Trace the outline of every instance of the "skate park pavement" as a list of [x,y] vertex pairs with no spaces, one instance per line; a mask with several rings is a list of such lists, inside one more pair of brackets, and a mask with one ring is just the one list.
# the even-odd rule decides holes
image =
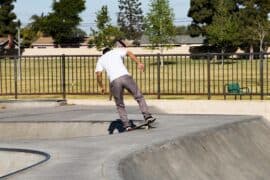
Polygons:
[[[77,100],[70,100],[67,105],[62,106],[42,107],[25,107],[21,104],[17,107],[5,105],[0,111],[0,151],[0,160],[0,179],[23,180],[57,180],[61,179],[98,180],[160,180],[169,180],[224,179],[241,180],[268,179],[270,175],[270,128],[268,120],[270,109],[269,102],[253,101],[165,101],[148,101],[151,112],[158,118],[157,128],[149,130],[139,130],[120,134],[108,135],[107,130],[110,123],[118,117],[113,103],[102,100],[81,101]],[[135,119],[137,123],[143,119],[135,102],[127,100],[127,109],[130,119]],[[32,165],[32,167],[9,176],[5,175]],[[18,151],[4,151],[9,149],[26,150],[28,152]],[[20,152],[24,154],[13,155]]]

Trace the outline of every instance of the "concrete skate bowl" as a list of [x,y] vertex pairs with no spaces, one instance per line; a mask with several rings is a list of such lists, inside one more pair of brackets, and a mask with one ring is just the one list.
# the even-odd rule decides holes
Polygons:
[[0,160],[1,158],[0,165],[0,179],[5,178],[6,178],[12,175],[34,167],[39,165],[49,160],[50,159],[50,155],[44,152],[40,151],[32,150],[28,149],[0,148]]
[[259,119],[254,120],[243,121],[225,125],[217,128],[211,129],[177,138],[168,142],[158,144],[131,155],[121,160],[119,167],[120,173],[123,179],[134,180],[218,180],[264,180],[269,179],[270,175],[270,127],[267,120]]

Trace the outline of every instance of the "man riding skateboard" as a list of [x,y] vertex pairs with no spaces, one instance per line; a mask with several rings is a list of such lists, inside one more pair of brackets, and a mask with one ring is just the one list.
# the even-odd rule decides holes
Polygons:
[[118,113],[122,122],[124,127],[127,131],[132,129],[126,111],[123,97],[124,89],[128,90],[132,94],[134,98],[138,103],[141,112],[144,118],[145,122],[150,123],[155,121],[148,109],[146,102],[143,95],[139,89],[137,85],[128,71],[123,62],[125,56],[129,56],[131,60],[137,63],[139,70],[144,71],[144,64],[140,62],[134,54],[130,51],[126,49],[126,45],[121,41],[117,42],[122,45],[122,48],[112,49],[106,47],[103,51],[103,55],[98,59],[95,70],[97,78],[98,84],[101,90],[102,95],[105,90],[104,85],[102,81],[102,72],[105,70],[107,74],[110,81],[110,90],[114,99]]

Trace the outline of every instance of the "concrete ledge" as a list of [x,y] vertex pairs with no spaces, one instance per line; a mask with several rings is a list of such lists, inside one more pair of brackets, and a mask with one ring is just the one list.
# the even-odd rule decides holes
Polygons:
[[59,139],[63,139],[79,137],[107,135],[108,134],[107,129],[110,123],[111,122],[102,122],[72,121],[74,122],[69,121],[63,122],[65,121],[53,122],[48,121],[38,122],[26,122],[20,121],[14,122],[10,121],[6,122],[0,121],[0,140],[24,140]]
[[[180,114],[211,114],[242,115],[260,115],[270,120],[270,101],[258,101],[254,100],[250,101],[246,100],[237,101],[233,101],[227,100],[228,101],[218,100],[146,100],[151,109],[151,107],[155,107],[159,111],[152,113],[157,113]],[[114,106],[114,102],[106,100],[73,100],[71,99],[66,102],[68,103],[82,105],[110,105]],[[131,99],[125,101],[126,106],[132,105],[133,106],[137,106],[137,102]]]
[[222,114],[245,115],[260,115],[270,120],[270,101],[227,101],[209,100],[211,101],[203,100],[198,100],[192,101],[194,100],[186,101],[163,100],[159,101],[150,101],[149,104],[155,106],[169,114]]
[[14,109],[25,108],[35,108],[48,107],[52,107],[61,106],[66,104],[66,100],[1,100],[0,103],[0,107],[3,109],[10,108]]

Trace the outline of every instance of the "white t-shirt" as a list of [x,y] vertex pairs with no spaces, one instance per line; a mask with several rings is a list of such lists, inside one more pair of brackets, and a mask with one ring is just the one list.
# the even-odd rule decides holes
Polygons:
[[124,64],[123,63],[124,58],[127,54],[127,49],[123,48],[119,49],[115,49],[108,52],[100,57],[97,62],[95,72],[102,72],[104,69],[107,73],[108,77],[110,80],[110,82],[124,75],[129,75],[128,71]]

